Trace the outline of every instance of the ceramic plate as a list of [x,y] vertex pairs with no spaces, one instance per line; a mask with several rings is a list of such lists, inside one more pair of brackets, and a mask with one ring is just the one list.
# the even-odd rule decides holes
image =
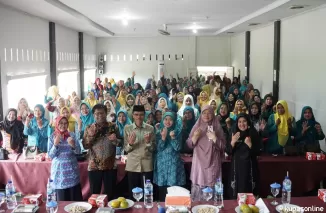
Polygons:
[[197,213],[198,210],[202,208],[206,208],[209,207],[215,209],[215,213],[218,213],[219,212],[219,208],[215,206],[211,205],[196,205],[198,206],[194,206],[192,209],[192,213]]
[[[134,201],[127,199],[126,200],[128,203],[128,207],[126,208],[114,208],[112,207],[114,210],[122,210],[132,208],[130,207],[134,206]],[[108,207],[109,205],[111,207],[111,203],[116,200],[112,200],[108,203]]]
[[69,211],[73,208],[71,207],[78,206],[82,207],[86,210],[80,213],[82,213],[86,212],[92,209],[92,205],[86,202],[76,202],[65,206],[64,209],[67,212],[72,213]]
[[[282,205],[278,205],[276,208],[277,212],[282,213],[290,212],[295,213],[301,213],[305,212],[301,209],[301,207],[296,205],[290,204],[280,204]],[[286,208],[288,209],[285,209],[285,211],[282,209]]]

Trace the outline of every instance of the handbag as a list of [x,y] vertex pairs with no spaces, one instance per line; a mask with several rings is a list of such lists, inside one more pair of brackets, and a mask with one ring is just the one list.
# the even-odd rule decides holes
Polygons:
[[2,148],[0,148],[0,160],[8,160],[9,158],[8,157],[9,153],[6,149]]
[[34,159],[37,154],[38,156],[39,152],[37,146],[26,146],[28,147],[24,147],[23,151],[24,159]]

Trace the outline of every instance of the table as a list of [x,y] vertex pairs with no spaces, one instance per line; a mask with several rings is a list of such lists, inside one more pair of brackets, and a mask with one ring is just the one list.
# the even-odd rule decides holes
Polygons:
[[[297,205],[301,207],[315,207],[322,208],[325,210],[323,211],[318,211],[321,212],[325,212],[326,210],[326,203],[325,203],[320,200],[315,196],[316,197],[299,197],[301,198],[296,197],[292,198],[291,203]],[[235,211],[235,207],[239,204],[234,200],[228,200],[224,201],[224,208],[219,212],[224,213],[234,213]],[[155,204],[152,209],[144,209],[146,208],[138,209],[132,208],[122,211],[125,213],[157,213],[157,209]],[[276,213],[275,207],[270,204],[271,200],[269,199],[263,199],[267,207],[271,213]],[[59,202],[59,208],[58,213],[62,213],[66,211],[64,211],[64,207],[73,202]],[[197,202],[192,204],[192,206],[194,206],[200,204],[214,204],[211,202]],[[43,204],[40,208],[39,213],[43,213],[46,212],[45,208],[45,204]],[[93,208],[89,213],[95,213],[97,209]],[[8,210],[4,212],[6,213],[10,213],[12,212]],[[164,203],[160,203],[161,206],[164,206]],[[307,212],[317,212],[315,211],[304,211]],[[280,203],[280,199],[278,199],[279,204]]]
[[[326,161],[309,161],[302,157],[276,156],[278,157],[266,156],[259,157],[260,182],[260,196],[263,197],[270,195],[270,184],[275,182],[282,183],[288,170],[293,184],[292,195],[294,197],[304,196],[306,192],[314,190],[323,179],[326,178]],[[47,180],[50,174],[51,162],[39,162],[32,160],[24,160],[22,156],[18,157],[17,156],[10,159],[11,160],[0,161],[0,184],[5,184],[12,174],[17,191],[25,194],[30,193],[41,193],[45,196]],[[85,200],[90,196],[87,167],[88,163],[86,162],[79,162],[80,174],[83,197]],[[122,184],[118,189],[128,190],[126,178],[125,166],[126,165],[117,160],[118,172],[118,182]],[[228,178],[230,170],[230,160],[225,160],[222,166],[223,176],[223,182],[226,188],[228,184]],[[192,158],[183,156],[183,159],[185,163],[186,174],[190,174]]]

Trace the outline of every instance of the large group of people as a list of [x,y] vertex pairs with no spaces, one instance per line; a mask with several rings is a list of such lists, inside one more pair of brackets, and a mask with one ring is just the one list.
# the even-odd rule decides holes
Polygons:
[[204,187],[213,187],[216,181],[223,174],[221,165],[226,154],[232,157],[228,184],[224,183],[229,197],[234,198],[241,192],[252,192],[257,195],[259,191],[259,174],[257,158],[261,153],[278,154],[291,154],[292,150],[313,151],[320,151],[319,140],[323,140],[325,136],[320,125],[315,119],[312,108],[307,106],[302,109],[302,114],[298,121],[291,115],[286,100],[274,100],[272,94],[267,94],[262,98],[261,93],[245,80],[240,84],[238,76],[232,81],[225,76],[221,77],[217,75],[207,76],[173,77],[167,78],[163,73],[158,81],[154,81],[154,76],[143,86],[135,82],[136,72],[126,82],[106,78],[102,81],[98,77],[91,87],[84,101],[74,92],[68,97],[61,97],[56,86],[50,87],[45,96],[43,104],[38,104],[31,110],[23,97],[19,102],[17,109],[10,108],[4,119],[0,124],[2,146],[13,152],[21,153],[25,145],[35,147],[41,152],[47,152],[52,161],[51,175],[60,200],[82,200],[78,165],[75,154],[88,150],[88,172],[91,194],[100,194],[104,182],[104,192],[111,199],[115,197],[114,191],[117,173],[116,156],[127,155],[126,169],[128,173],[129,191],[138,186],[143,186],[143,177],[152,180],[157,187],[158,200],[164,201],[168,186],[184,186],[186,182],[186,173],[180,153],[193,156],[190,178],[192,183],[191,196],[194,201],[201,200],[201,192]]

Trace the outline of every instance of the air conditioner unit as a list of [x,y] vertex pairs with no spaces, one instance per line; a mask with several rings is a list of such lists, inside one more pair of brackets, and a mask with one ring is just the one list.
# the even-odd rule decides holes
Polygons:
[[98,73],[99,75],[103,75],[105,70],[105,60],[106,56],[103,54],[102,54],[98,56]]
[[165,67],[165,62],[163,61],[159,61],[158,64],[158,81],[160,79],[161,73],[162,73],[166,70]]

